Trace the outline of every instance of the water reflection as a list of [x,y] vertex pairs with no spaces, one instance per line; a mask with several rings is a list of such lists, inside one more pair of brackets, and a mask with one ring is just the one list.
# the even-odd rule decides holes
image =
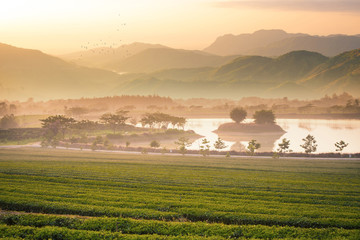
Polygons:
[[[269,152],[273,151],[274,147],[274,143],[284,135],[284,133],[280,133],[260,134],[243,134],[233,133],[234,134],[225,133],[227,134],[219,133],[219,137],[224,140],[233,142],[238,143],[240,142],[243,145],[247,146],[250,141],[254,139],[259,143],[261,144],[259,151],[264,152]],[[232,145],[231,148],[233,150],[240,151],[242,147],[236,145]]]
[[[231,150],[244,151],[245,147],[250,140],[255,139],[262,145],[259,151],[271,151],[276,149],[282,138],[286,138],[290,140],[290,149],[296,152],[301,152],[305,151],[299,146],[303,143],[302,139],[306,137],[308,133],[312,135],[316,138],[318,145],[317,153],[330,152],[334,152],[335,148],[334,143],[343,140],[350,144],[344,150],[345,153],[349,153],[360,152],[360,120],[330,120],[308,119],[304,120],[294,119],[278,119],[277,124],[287,131],[283,134],[265,135],[253,134],[249,135],[229,134],[221,134],[220,137],[225,141],[228,146],[225,151]],[[189,119],[184,129],[190,129],[203,136],[209,140],[213,150],[213,145],[219,136],[213,132],[220,125],[224,123],[231,122],[231,119]],[[203,137],[195,141],[189,149],[199,149]],[[251,119],[247,119],[247,122],[251,122]]]
[[313,127],[312,127],[310,122],[308,122],[300,121],[298,125],[298,127],[306,130],[311,132],[313,129]]

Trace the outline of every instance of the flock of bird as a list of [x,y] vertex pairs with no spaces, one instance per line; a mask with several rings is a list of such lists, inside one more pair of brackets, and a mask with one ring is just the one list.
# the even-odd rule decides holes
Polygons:
[[[89,41],[81,45],[80,47],[82,50],[79,56],[78,55],[78,60],[80,60],[87,55],[106,55],[115,54],[119,51],[116,50],[124,50],[123,55],[124,58],[130,56],[131,56],[131,54],[127,48],[125,51],[125,45],[120,45],[122,44],[122,40],[117,40],[117,42],[111,42],[100,39],[99,41],[95,42],[91,42]],[[120,32],[122,28],[126,27],[127,23],[120,23],[122,24],[116,26],[116,32]],[[120,13],[118,16],[120,17]]]

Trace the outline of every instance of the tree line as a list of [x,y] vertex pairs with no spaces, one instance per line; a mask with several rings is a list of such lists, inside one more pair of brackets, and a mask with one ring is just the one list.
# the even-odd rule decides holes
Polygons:
[[[41,145],[48,146],[56,146],[60,139],[65,139],[66,132],[70,129],[86,130],[109,129],[113,131],[114,135],[121,127],[128,126],[127,121],[131,118],[127,115],[129,111],[119,110],[114,113],[108,113],[104,114],[100,117],[100,121],[82,120],[78,121],[73,118],[62,115],[58,115],[50,116],[45,119],[40,120],[43,128],[45,130],[44,135],[44,139]],[[141,118],[140,122],[144,128],[147,126],[151,128],[157,127],[158,128],[163,128],[167,129],[171,124],[173,128],[178,127],[182,127],[183,128],[186,122],[186,119],[182,117],[178,117],[158,112],[156,113],[147,113]],[[135,119],[131,119],[132,125],[136,126],[137,122]]]

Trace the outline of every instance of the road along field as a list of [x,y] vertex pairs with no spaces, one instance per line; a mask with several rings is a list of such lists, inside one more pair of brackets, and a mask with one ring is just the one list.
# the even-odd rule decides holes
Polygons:
[[351,160],[276,159],[246,158],[213,158],[178,156],[134,155],[49,149],[21,148],[17,149],[0,149],[0,238],[24,239],[225,239],[229,238],[288,239],[360,239],[360,161]]

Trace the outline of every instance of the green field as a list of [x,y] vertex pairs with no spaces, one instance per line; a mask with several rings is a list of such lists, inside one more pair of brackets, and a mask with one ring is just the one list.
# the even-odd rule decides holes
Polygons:
[[219,239],[237,238],[246,239],[360,239],[360,161],[352,160],[270,159],[250,158],[211,158],[179,156],[128,155],[109,153],[70,151],[52,149],[0,149],[0,238],[13,239]]

